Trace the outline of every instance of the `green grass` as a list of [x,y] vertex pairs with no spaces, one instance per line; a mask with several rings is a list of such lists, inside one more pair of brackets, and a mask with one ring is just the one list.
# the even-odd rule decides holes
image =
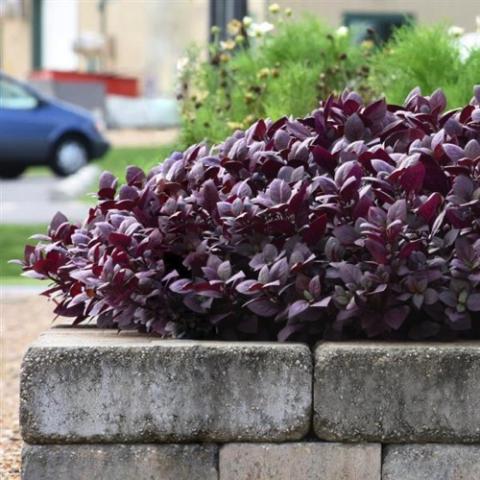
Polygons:
[[96,162],[100,169],[109,171],[123,181],[126,168],[130,165],[136,165],[147,171],[154,166],[164,161],[175,149],[175,145],[164,145],[157,147],[134,147],[114,148],[104,157],[100,161]]
[[420,87],[424,95],[429,95],[438,88],[442,89],[447,96],[449,109],[462,106],[469,102],[473,94],[473,86],[479,81],[480,55],[480,50],[472,51],[469,57],[465,62],[461,61],[460,51],[458,39],[448,33],[448,26],[443,24],[434,25],[406,26],[397,30],[390,41],[372,58],[372,73],[369,80],[374,90],[382,92],[390,103],[402,104],[407,94],[416,86]]
[[[29,243],[28,238],[32,235],[38,233],[46,233],[46,225],[0,225],[0,275],[2,284],[9,283],[31,283],[33,281],[20,277],[21,271],[21,267],[17,265],[8,263],[9,260],[23,258],[24,247],[26,243]],[[35,244],[34,239],[30,243]]]
[[[156,147],[129,147],[113,148],[101,159],[94,163],[102,170],[108,170],[118,177],[123,180],[125,172],[127,166],[131,165],[135,165],[147,170],[155,165],[164,161],[172,152],[176,150],[175,145],[164,145]],[[27,168],[26,174],[28,177],[45,176],[51,176],[52,172],[48,167],[42,166]]]
[[366,67],[367,55],[361,47],[353,44],[348,36],[340,36],[332,29],[316,18],[303,17],[297,20],[285,19],[276,23],[275,31],[263,38],[251,40],[249,49],[242,43],[233,51],[224,51],[222,44],[215,41],[209,45],[211,53],[208,61],[194,48],[190,53],[190,59],[182,80],[185,87],[182,103],[182,126],[181,139],[184,144],[190,144],[205,140],[209,143],[220,143],[237,128],[246,128],[259,118],[279,118],[285,115],[304,116],[318,106],[318,101],[335,91],[340,92],[347,86],[351,88],[360,88],[363,77],[359,74],[361,67]]
[[52,172],[50,168],[46,166],[35,166],[28,168],[25,173],[26,176],[31,177],[38,177],[51,176]]
[[[0,225],[0,281],[1,285],[12,284],[40,284],[40,283],[20,276],[21,268],[17,265],[7,263],[13,259],[22,259],[25,244],[29,243],[28,238],[34,234],[46,232],[46,225]],[[107,170],[119,177],[121,183],[124,179],[125,170],[128,165],[137,165],[147,171],[155,165],[164,161],[176,148],[172,145],[167,146],[128,148],[114,148],[101,160],[97,164],[102,171]],[[90,203],[96,203],[94,198],[85,196],[81,198]],[[91,191],[96,191],[97,186],[93,185]],[[30,244],[35,244],[35,240],[31,240]]]

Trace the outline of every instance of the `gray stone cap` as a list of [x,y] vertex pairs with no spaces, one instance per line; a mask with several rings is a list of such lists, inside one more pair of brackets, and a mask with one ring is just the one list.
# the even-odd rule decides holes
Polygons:
[[295,349],[311,351],[306,344],[297,343],[234,341],[174,339],[164,339],[147,334],[143,334],[133,331],[118,331],[111,329],[103,329],[87,327],[74,327],[58,326],[45,331],[32,343],[30,348],[45,348],[56,347],[65,348],[72,347],[76,348],[81,347],[128,347],[164,347],[187,348],[198,346],[213,348],[223,348],[227,346],[231,349],[240,349],[244,351],[264,349],[270,350]]
[[319,351],[328,349],[338,351],[346,350],[345,351],[365,349],[370,352],[375,351],[384,352],[390,350],[396,351],[399,350],[413,350],[417,351],[420,349],[424,351],[428,350],[449,349],[455,350],[462,349],[475,349],[476,352],[480,347],[480,340],[462,340],[439,342],[441,341],[395,341],[373,340],[353,340],[351,341],[321,341],[316,344],[314,350]]
[[23,438],[30,443],[177,443],[181,442],[274,441],[297,440],[303,438],[310,429],[312,409],[312,353],[306,344],[295,344],[177,340],[167,340],[131,332],[85,328],[55,328],[47,331],[30,347],[24,358],[22,368],[20,413]]

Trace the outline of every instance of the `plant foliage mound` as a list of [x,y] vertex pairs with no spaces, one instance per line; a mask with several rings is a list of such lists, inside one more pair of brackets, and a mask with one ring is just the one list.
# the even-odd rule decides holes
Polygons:
[[[210,143],[218,143],[237,129],[244,129],[260,118],[277,118],[283,115],[303,116],[318,106],[320,100],[333,91],[341,92],[347,86],[353,89],[364,88],[365,78],[368,74],[368,58],[371,50],[353,45],[347,29],[333,30],[317,19],[305,17],[300,19],[282,18],[277,15],[272,18],[273,23],[250,24],[251,19],[235,20],[229,24],[227,40],[221,41],[217,33],[209,46],[209,55],[207,59],[199,52],[191,51],[189,56],[182,61],[179,73],[180,90],[179,95],[182,113],[182,142],[187,145],[205,140]],[[261,26],[268,31],[262,34]]]
[[448,99],[449,109],[463,106],[470,98],[473,84],[478,83],[480,76],[480,48],[467,48],[462,45],[461,34],[455,34],[455,28],[442,24],[432,25],[408,25],[395,30],[391,39],[369,59],[370,73],[368,84],[373,91],[382,92],[391,103],[401,102],[413,87],[418,86],[424,91],[429,92],[439,87],[444,91]]
[[258,121],[245,131],[239,131],[213,150],[200,144],[173,155],[147,174],[137,167],[129,167],[122,187],[109,172],[101,175],[97,206],[91,209],[82,226],[75,226],[59,213],[36,247],[26,247],[24,266],[27,276],[50,279],[54,285],[45,293],[57,301],[56,314],[75,318],[75,324],[93,317],[99,326],[148,331],[165,336],[206,338],[303,340],[312,342],[322,338],[416,338],[479,337],[480,322],[480,87],[476,87],[476,99],[462,109],[444,113],[446,99],[440,90],[425,98],[417,89],[407,97],[404,107],[387,105],[382,99],[365,106],[358,94],[346,92],[339,98],[330,97],[307,118]]

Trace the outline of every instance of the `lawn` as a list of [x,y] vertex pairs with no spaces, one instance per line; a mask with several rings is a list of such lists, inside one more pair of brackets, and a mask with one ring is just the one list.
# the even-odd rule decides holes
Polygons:
[[[21,272],[21,268],[17,265],[7,263],[12,259],[19,259],[23,258],[24,245],[28,242],[28,238],[35,233],[46,233],[46,225],[0,225],[0,275],[2,284],[11,283],[14,279],[18,281],[17,283],[25,283],[28,279],[19,276]],[[35,239],[29,242],[35,244]]]
[[126,167],[130,165],[135,165],[147,170],[155,165],[164,161],[175,149],[175,145],[164,145],[157,147],[125,147],[112,149],[106,156],[96,163],[102,170],[108,170],[118,177],[123,180]]
[[[101,169],[110,171],[122,180],[127,166],[134,164],[146,170],[163,161],[175,150],[175,145],[171,144],[155,147],[117,147],[113,148],[101,159],[95,162]],[[28,169],[26,174],[29,176],[40,176],[51,175],[50,169],[44,165],[37,167],[32,167]]]
[[[21,283],[31,283],[31,280],[20,277],[21,270],[18,265],[8,264],[8,260],[22,258],[24,247],[31,235],[46,232],[46,226],[42,225],[0,225],[0,275],[2,284]],[[165,160],[171,152],[175,150],[175,145],[165,145],[157,147],[132,147],[114,148],[103,158],[97,164],[101,170],[109,170],[123,182],[126,167],[130,165],[137,165],[147,171],[155,165]],[[45,168],[31,169],[31,175],[46,174]],[[84,196],[85,200],[90,203],[96,201],[90,197]],[[97,186],[93,185],[91,191],[96,191]],[[34,239],[30,243],[35,244]]]

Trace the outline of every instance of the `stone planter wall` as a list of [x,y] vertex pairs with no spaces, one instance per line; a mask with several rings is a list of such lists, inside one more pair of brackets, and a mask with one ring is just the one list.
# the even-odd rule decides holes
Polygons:
[[22,475],[25,480],[135,479],[186,480],[432,480],[480,480],[480,343],[429,344],[356,342],[352,343],[320,343],[313,352],[303,344],[205,342],[160,340],[135,334],[93,329],[54,328],[42,335],[24,357],[21,386],[21,421],[24,446]]

